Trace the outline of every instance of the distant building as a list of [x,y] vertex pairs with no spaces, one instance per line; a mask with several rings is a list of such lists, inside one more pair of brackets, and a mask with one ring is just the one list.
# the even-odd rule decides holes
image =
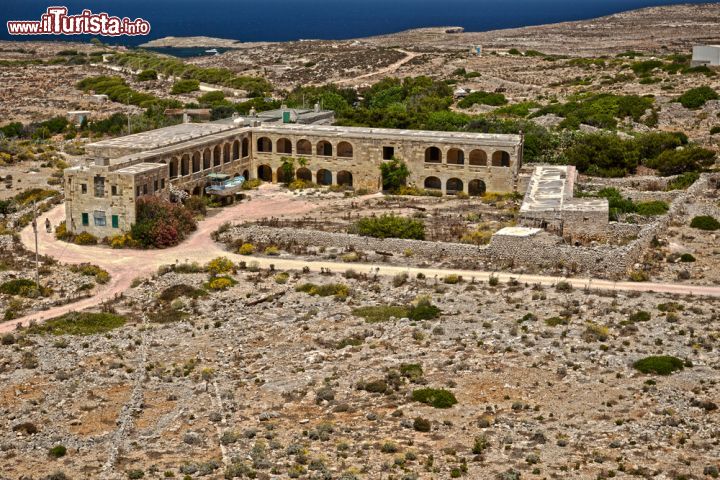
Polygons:
[[720,45],[707,45],[705,46],[694,46],[691,64],[692,67],[701,66],[720,66]]
[[67,120],[71,123],[78,126],[82,124],[84,120],[88,119],[91,113],[90,111],[84,111],[81,110],[77,111],[68,111],[66,115]]

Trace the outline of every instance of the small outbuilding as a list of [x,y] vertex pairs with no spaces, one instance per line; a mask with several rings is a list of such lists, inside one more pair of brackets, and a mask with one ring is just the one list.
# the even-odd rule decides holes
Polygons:
[[692,67],[701,66],[720,66],[720,45],[706,45],[704,46],[694,46],[691,64]]

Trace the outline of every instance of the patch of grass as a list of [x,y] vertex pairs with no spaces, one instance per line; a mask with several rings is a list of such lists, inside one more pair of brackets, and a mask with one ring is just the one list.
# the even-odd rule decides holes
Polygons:
[[673,356],[666,356],[652,356],[636,361],[633,365],[634,368],[643,373],[652,373],[660,375],[669,375],[674,372],[679,370],[683,370],[685,366],[685,362],[683,360]]
[[662,201],[650,201],[648,202],[642,202],[637,204],[637,213],[644,216],[654,216],[663,215],[668,212],[669,206],[666,202]]
[[205,290],[196,288],[192,286],[184,284],[178,284],[167,288],[161,292],[158,298],[163,302],[169,303],[178,298],[182,297],[193,298],[197,298],[205,296],[208,294]]
[[399,369],[402,376],[403,376],[414,382],[420,380],[423,375],[423,370],[421,364],[401,364]]
[[689,187],[699,178],[700,174],[696,172],[686,172],[679,175],[675,178],[667,183],[667,191],[675,190],[683,190]]
[[237,284],[237,281],[231,277],[227,276],[219,276],[210,279],[205,285],[206,288],[210,290],[219,291],[226,290]]
[[680,256],[680,261],[683,262],[689,263],[690,262],[694,262],[697,260],[696,259],[692,254],[688,253],[685,253]]
[[552,317],[545,319],[546,326],[547,325],[551,327],[555,327],[561,325],[565,325],[569,324],[568,319],[562,317],[554,316],[556,317]]
[[428,299],[421,299],[416,304],[409,306],[387,305],[371,306],[361,307],[353,310],[353,315],[363,318],[369,323],[378,323],[387,321],[392,317],[397,319],[406,318],[417,321],[422,320],[428,320],[436,318],[440,315],[441,311],[437,306],[431,304]]
[[30,334],[71,335],[89,335],[105,333],[117,328],[122,327],[127,322],[127,318],[123,316],[109,313],[91,312],[71,312],[60,317],[52,319],[42,324],[30,326],[27,331]]
[[353,227],[353,232],[363,236],[368,236],[378,238],[395,238],[425,240],[425,227],[422,221],[400,216],[384,214],[379,217],[368,217],[358,220]]
[[651,315],[649,312],[645,311],[637,311],[628,316],[628,322],[632,323],[649,321],[651,319]]
[[348,285],[338,283],[334,283],[322,285],[318,285],[311,283],[306,283],[297,286],[295,291],[306,293],[313,296],[322,296],[320,297],[334,296],[337,298],[345,298],[350,294]]
[[412,392],[412,399],[415,401],[427,404],[433,406],[434,408],[447,409],[458,403],[457,400],[452,392],[443,389],[425,388],[417,389]]
[[0,293],[11,295],[25,296],[29,296],[32,291],[37,291],[37,286],[35,282],[28,279],[21,278],[17,279],[9,280],[0,285]]

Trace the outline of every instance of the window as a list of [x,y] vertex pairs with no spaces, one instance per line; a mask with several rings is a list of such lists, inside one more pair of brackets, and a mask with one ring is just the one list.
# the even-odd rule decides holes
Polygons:
[[158,191],[158,181],[156,178],[154,181],[154,186],[153,191]]
[[146,195],[148,194],[148,186],[149,185],[145,184],[143,186],[143,194]]
[[141,194],[141,186],[138,185],[136,188],[136,197],[139,197]]
[[395,150],[394,147],[390,146],[383,146],[383,160],[391,160],[395,154]]
[[82,185],[81,183],[81,192],[82,194],[86,194],[87,192],[87,184],[83,183]]
[[161,189],[165,190],[165,179],[161,179],[160,184],[161,185]]
[[111,192],[112,196],[117,196],[118,194],[118,187],[116,185],[112,185],[111,188]]
[[113,215],[112,214],[111,219],[112,228],[119,228],[119,220],[118,215]]
[[89,214],[87,213],[82,213],[82,225],[84,226],[88,226],[89,224]]
[[97,226],[106,226],[106,216],[104,211],[94,211],[94,225]]
[[95,178],[94,176],[94,196],[97,197],[104,197],[105,187],[105,178],[100,176],[96,176]]

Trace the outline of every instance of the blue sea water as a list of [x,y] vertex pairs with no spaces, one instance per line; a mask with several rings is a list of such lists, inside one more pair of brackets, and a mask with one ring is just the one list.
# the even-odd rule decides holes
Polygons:
[[[167,36],[188,36],[201,35],[249,41],[281,41],[303,39],[346,39],[394,32],[410,28],[452,25],[461,26],[471,32],[591,18],[641,7],[682,3],[708,3],[703,1],[643,0],[199,0],[0,0],[0,16],[3,25],[0,29],[0,39],[49,39],[53,37],[12,37],[8,33],[4,23],[9,20],[37,20],[47,7],[53,5],[67,6],[70,14],[77,14],[84,8],[132,19],[142,17],[150,22],[152,30],[148,36],[136,37],[102,37],[108,43],[115,44],[136,45],[152,39]],[[65,40],[78,40],[78,37],[58,37]]]

